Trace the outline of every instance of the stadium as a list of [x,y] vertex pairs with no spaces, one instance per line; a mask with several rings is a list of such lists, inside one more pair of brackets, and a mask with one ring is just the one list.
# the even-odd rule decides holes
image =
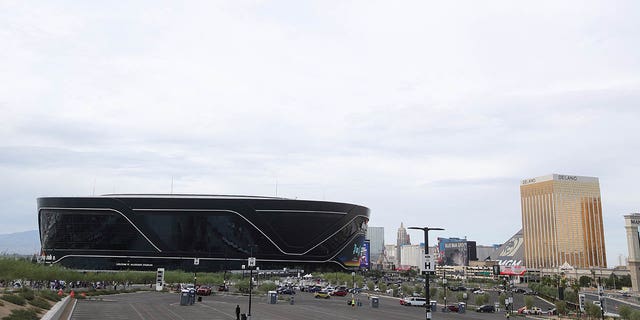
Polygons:
[[369,217],[369,209],[362,206],[345,203],[250,196],[113,194],[93,197],[38,197],[38,219],[43,260],[49,264],[59,264],[70,268],[88,270],[154,269],[158,268],[211,271],[240,269],[251,255],[256,258],[256,264],[261,270],[291,268],[311,270],[353,270],[359,268]]

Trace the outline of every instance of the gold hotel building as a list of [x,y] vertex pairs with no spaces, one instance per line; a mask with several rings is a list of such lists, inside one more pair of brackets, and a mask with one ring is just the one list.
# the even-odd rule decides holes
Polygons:
[[522,180],[520,188],[524,242],[524,265],[530,268],[557,268],[566,263],[575,268],[606,267],[606,260],[600,191],[598,178],[579,176],[552,174],[550,175]]

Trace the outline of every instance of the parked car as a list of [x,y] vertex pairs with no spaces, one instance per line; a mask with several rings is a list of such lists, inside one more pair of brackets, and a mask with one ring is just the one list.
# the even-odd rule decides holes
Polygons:
[[296,294],[295,290],[292,290],[294,289],[288,287],[284,287],[277,290],[277,293],[280,294],[287,294],[292,295]]
[[475,294],[483,294],[486,292],[480,289],[479,289],[472,292]]
[[224,285],[220,285],[218,288],[218,291],[221,292],[225,292],[229,291],[229,289],[227,285],[223,284]]
[[412,298],[405,299],[405,301],[404,305],[407,306],[425,306],[426,304],[426,300],[425,298],[417,297],[410,297]]
[[211,291],[211,287],[207,286],[201,286],[196,290],[197,295],[201,295],[206,296],[211,295],[212,289]]
[[338,296],[345,296],[349,293],[345,290],[341,289],[337,290],[336,290],[331,293],[331,295]]
[[321,287],[317,286],[310,286],[307,291],[313,293],[314,293],[318,292],[322,290]]
[[492,305],[480,305],[476,310],[476,312],[491,312],[491,313],[495,312],[495,307]]
[[527,309],[523,312],[524,314],[533,315],[538,315],[542,314],[542,312],[541,308],[537,307],[532,307],[531,309]]
[[330,298],[330,294],[326,291],[319,291],[314,294],[314,298],[321,298],[328,299]]
[[448,305],[445,307],[443,307],[443,311],[445,311],[447,310],[451,312],[459,312],[459,307],[456,305]]
[[511,290],[515,293],[523,293],[527,292],[527,290],[523,288],[515,288]]
[[466,291],[467,289],[466,287],[462,286],[459,286],[455,287],[450,287],[448,288],[452,291]]
[[527,295],[536,295],[539,293],[536,291],[531,290],[527,290],[522,294]]

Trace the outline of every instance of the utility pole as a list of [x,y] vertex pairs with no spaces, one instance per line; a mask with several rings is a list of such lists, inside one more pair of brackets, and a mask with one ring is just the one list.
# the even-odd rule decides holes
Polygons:
[[[441,228],[417,227],[410,227],[407,229],[412,229],[421,230],[424,232],[425,254],[425,295],[426,301],[425,316],[426,320],[431,320],[431,313],[430,292],[430,276],[431,270],[435,270],[435,265],[433,265],[429,255],[428,234],[429,230],[445,230]],[[426,261],[428,257],[429,261]]]

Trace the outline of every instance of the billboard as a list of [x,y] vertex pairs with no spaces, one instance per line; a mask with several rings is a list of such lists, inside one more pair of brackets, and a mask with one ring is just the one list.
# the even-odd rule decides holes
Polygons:
[[365,240],[365,241],[362,248],[361,249],[360,264],[360,268],[363,269],[369,269],[370,267],[370,242],[369,240]]
[[444,265],[451,266],[464,266],[468,265],[467,241],[452,241],[444,243],[444,257],[443,259]]

